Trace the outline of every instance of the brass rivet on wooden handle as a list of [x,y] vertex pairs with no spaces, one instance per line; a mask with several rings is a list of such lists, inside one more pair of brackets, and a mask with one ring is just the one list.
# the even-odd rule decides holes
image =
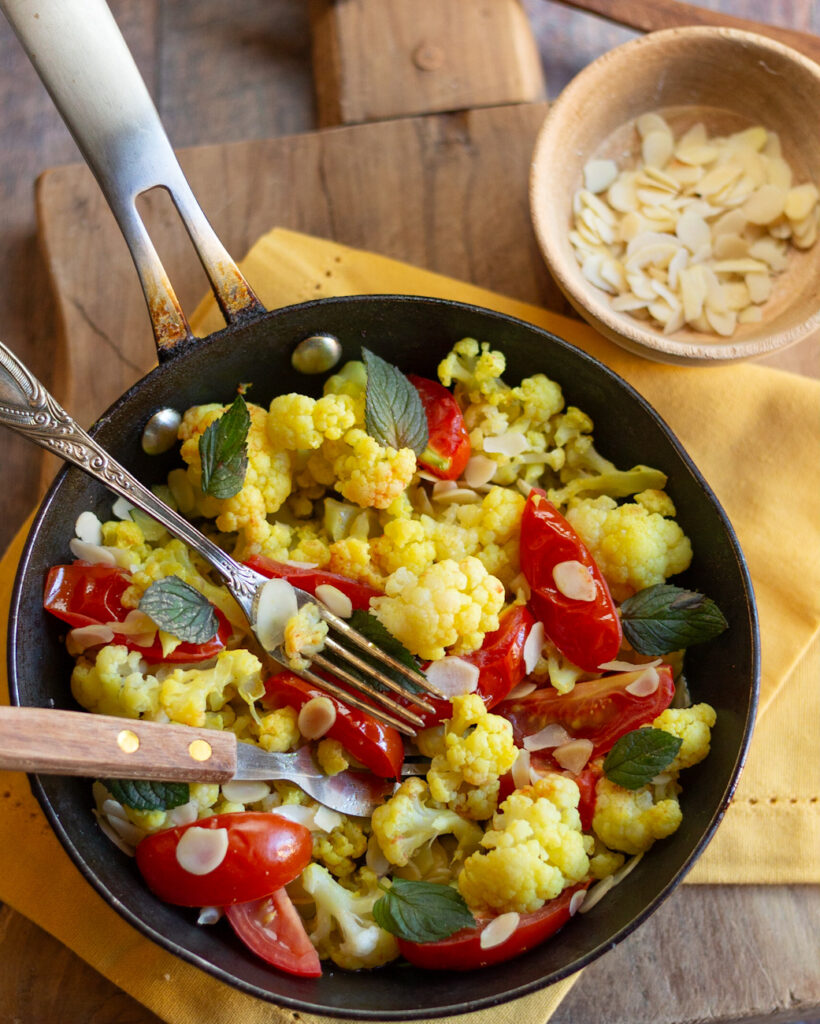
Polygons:
[[196,739],[189,744],[188,751],[192,759],[202,762],[206,761],[212,756],[212,750],[211,746],[207,741],[200,739]]
[[140,740],[136,733],[129,729],[125,729],[120,731],[117,737],[117,745],[123,752],[128,754],[136,752],[140,745]]

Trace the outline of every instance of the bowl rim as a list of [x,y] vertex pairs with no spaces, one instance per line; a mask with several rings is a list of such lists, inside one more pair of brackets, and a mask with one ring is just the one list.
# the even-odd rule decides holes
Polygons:
[[682,365],[710,365],[765,357],[800,342],[820,329],[820,301],[814,314],[793,328],[763,335],[752,343],[726,341],[713,343],[691,342],[678,338],[644,330],[639,321],[612,310],[603,293],[590,283],[584,284],[577,273],[567,271],[568,261],[559,251],[539,212],[542,179],[553,155],[558,151],[555,125],[564,110],[572,108],[578,93],[590,79],[619,72],[642,51],[675,41],[696,42],[700,39],[723,39],[728,45],[767,51],[797,63],[820,85],[820,65],[798,51],[768,36],[741,29],[718,26],[682,26],[647,33],[609,50],[580,70],[553,101],[537,134],[531,158],[528,189],[531,219],[538,244],[550,273],[569,302],[584,319],[608,338],[634,354],[659,361]]
[[[499,994],[480,996],[463,1003],[396,1010],[346,1009],[266,990],[197,954],[152,926],[113,895],[70,836],[38,775],[28,774],[30,785],[54,832],[84,878],[108,904],[137,931],[164,949],[245,994],[295,1010],[341,1019],[378,1021],[422,1020],[439,1016],[455,1016],[501,1005],[540,990],[579,971],[626,938],[655,911],[683,879],[712,838],[729,805],[747,757],[758,706],[761,663],[759,624],[755,595],[746,559],[730,520],[713,491],[678,438],[657,410],[625,379],[601,361],[561,337],[520,318],[469,303],[437,298],[402,295],[356,295],[318,299],[282,308],[277,313],[308,311],[330,305],[379,304],[387,300],[430,307],[452,307],[523,328],[586,362],[611,385],[623,391],[651,419],[704,494],[720,520],[742,582],[744,611],[748,624],[750,678],[748,707],[731,773],[713,813],[695,845],[656,896],[611,937],[567,965]],[[42,500],[28,534],[18,567],[9,606],[7,661],[9,691],[12,704],[22,704],[17,667],[18,642],[17,627],[24,587],[39,531],[69,474],[81,474],[79,468],[63,465]],[[158,378],[168,363],[157,366],[128,389],[100,417],[89,431],[93,436],[148,382]],[[230,333],[222,330],[197,341],[196,348],[210,346]]]

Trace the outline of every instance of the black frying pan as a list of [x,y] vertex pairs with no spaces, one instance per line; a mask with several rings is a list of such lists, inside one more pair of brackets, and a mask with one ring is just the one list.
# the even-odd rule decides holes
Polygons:
[[[350,973],[327,967],[321,979],[304,981],[270,969],[242,946],[226,926],[197,927],[194,913],[158,902],[143,885],[133,864],[104,837],[92,819],[89,783],[69,777],[31,777],[32,787],[60,840],[86,878],[122,916],[159,945],[252,995],[303,1010],[350,1018],[407,1019],[467,1012],[524,995],[572,973],[612,947],[651,914],[682,877],[709,840],[733,793],[748,744],[757,700],[759,647],[754,599],[744,559],[732,529],[714,495],[663,421],[633,389],[601,364],[556,337],[513,318],[459,303],[395,296],[328,299],[271,312],[263,311],[195,204],[121,38],[104,5],[82,2],[86,30],[73,22],[66,0],[38,0],[36,7],[28,0],[1,1],[94,169],[130,244],[151,311],[161,364],[119,399],[91,430],[98,441],[147,483],[163,481],[174,456],[146,456],[140,445],[144,424],[158,409],[231,399],[239,382],[253,381],[253,400],[264,406],[277,393],[297,390],[319,395],[323,377],[308,377],[292,368],[292,352],[306,337],[328,333],[340,339],[342,359],[358,358],[362,344],[408,371],[433,376],[437,362],[461,336],[474,336],[506,352],[510,382],[540,370],[562,383],[567,401],[593,416],[599,449],[619,465],[650,464],[666,472],[680,523],[692,540],[696,559],[679,582],[710,594],[726,614],[731,628],[718,639],[688,653],[687,674],[694,701],[709,701],[719,713],[709,760],[685,773],[682,826],[671,839],[658,843],[626,880],[586,915],[574,918],[555,939],[512,962],[470,974],[423,972],[397,962],[377,972]],[[9,677],[12,700],[19,705],[74,707],[68,685],[71,663],[59,639],[60,628],[41,608],[43,582],[48,566],[65,560],[72,524],[86,508],[108,518],[112,495],[74,468],[60,473],[39,510],[21,561],[12,600],[9,628]],[[133,206],[135,195],[159,182],[169,188],[199,250],[229,325],[201,341],[194,341]],[[94,109],[95,74],[117,72],[105,96],[109,133],[99,115],[88,128],[88,110],[75,94],[61,92],[67,74]],[[118,176],[127,173],[133,192],[119,192]],[[54,56],[54,32],[64,48]]]

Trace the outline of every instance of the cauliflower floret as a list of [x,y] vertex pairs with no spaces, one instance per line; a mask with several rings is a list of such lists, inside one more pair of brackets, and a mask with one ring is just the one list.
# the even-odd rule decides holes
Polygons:
[[329,776],[336,775],[350,767],[350,762],[344,749],[338,740],[325,737],[318,744],[316,750],[316,758],[323,771]]
[[263,668],[258,658],[247,649],[223,650],[217,656],[215,665],[211,668],[177,668],[164,678],[160,686],[159,705],[171,721],[195,727],[205,727],[208,723],[207,712],[219,711],[227,701],[226,689],[230,687],[234,692],[250,694],[258,691],[262,684],[261,672]]
[[478,911],[527,913],[537,910],[548,900],[555,898],[568,886],[584,879],[589,871],[589,861],[577,809],[580,793],[574,781],[557,773],[553,773],[533,784],[516,791],[502,803],[481,843],[487,852],[479,851],[468,858],[458,878],[458,887],[469,906]]
[[436,559],[436,545],[427,536],[424,524],[419,521],[407,518],[396,518],[385,524],[383,536],[373,539],[370,546],[372,558],[384,574],[388,575],[403,567],[420,576]]
[[518,387],[512,389],[512,398],[521,403],[523,416],[538,424],[546,424],[551,417],[561,412],[564,406],[564,400],[560,385],[543,374],[536,374],[522,380]]
[[356,423],[356,402],[347,394],[328,394],[317,400],[301,394],[292,393],[275,397],[271,403],[267,420],[267,435],[274,448],[294,451],[318,449],[324,439],[337,440]]
[[372,911],[373,905],[382,894],[375,882],[354,893],[335,880],[327,869],[312,862],[300,875],[303,888],[315,900],[316,914],[308,926],[310,940],[322,958],[330,958],[340,967],[354,969],[378,967],[396,958],[399,952],[396,938],[376,924]]
[[504,603],[504,586],[499,580],[489,574],[478,559],[471,556],[459,562],[449,558],[431,566],[418,576],[408,569],[400,568],[389,576],[384,584],[385,596],[372,599],[371,610],[388,630],[412,652],[427,660],[437,660],[444,657],[446,647],[454,654],[467,653],[480,647],[486,633],[495,631],[499,626],[498,615]]
[[258,735],[258,746],[269,752],[285,752],[294,748],[299,744],[301,737],[297,722],[298,718],[298,711],[288,705],[275,710],[259,716],[257,727]]
[[330,571],[349,578],[381,589],[384,579],[371,562],[370,544],[366,539],[350,536],[329,545],[329,559],[326,566]]
[[433,757],[427,778],[432,798],[469,818],[480,820],[488,818],[496,808],[500,777],[512,767],[518,753],[513,740],[511,724],[501,716],[490,714],[478,694],[469,694],[453,698],[453,716],[444,724],[443,751]]
[[602,776],[596,786],[596,800],[592,826],[594,832],[607,847],[632,855],[648,850],[656,840],[667,837],[675,832],[681,823],[682,815],[678,800],[672,796],[655,802],[653,791],[649,786],[636,790],[626,790]]
[[375,809],[372,816],[372,828],[382,851],[391,865],[406,866],[422,847],[427,847],[436,838],[445,834],[453,834],[459,842],[454,859],[460,860],[477,847],[482,835],[481,829],[473,822],[448,809],[431,806],[429,785],[421,778],[413,777],[405,780],[389,800]]
[[356,860],[364,854],[367,848],[368,838],[361,825],[352,819],[342,815],[340,824],[336,826],[329,832],[318,831],[313,833],[313,859],[325,865],[336,877],[346,877],[354,873],[357,867]]
[[147,672],[147,666],[139,652],[131,652],[123,645],[111,645],[101,647],[93,661],[87,656],[81,657],[74,667],[71,678],[72,694],[79,704],[87,710],[101,714],[124,717],[136,718],[143,717],[155,718],[160,708],[159,698],[160,684],[155,676]]
[[691,562],[692,550],[690,542],[677,523],[634,503],[618,504],[607,495],[592,499],[579,499],[572,502],[566,512],[567,519],[590,550],[611,588],[616,600],[622,600],[639,590],[665,581],[667,577],[685,570]]
[[362,507],[385,508],[408,486],[416,470],[416,455],[410,448],[397,449],[380,445],[375,439],[359,428],[353,428],[344,435],[345,449],[333,459],[332,468],[336,489],[348,500]]
[[310,664],[310,658],[322,650],[328,631],[328,625],[321,616],[318,606],[312,602],[308,602],[286,621],[284,631],[284,652],[290,666],[295,670],[306,669]]
[[716,712],[709,704],[701,703],[687,708],[668,708],[657,717],[652,724],[654,728],[663,730],[681,739],[682,744],[673,762],[665,769],[665,773],[674,773],[697,764],[709,754],[711,732],[716,720]]
[[456,394],[465,396],[470,402],[478,402],[483,399],[497,405],[506,395],[509,390],[499,379],[507,366],[504,355],[499,351],[491,349],[488,343],[480,343],[472,338],[464,338],[455,344],[452,350],[438,366],[438,378],[446,388],[456,383]]
[[129,569],[132,571],[143,563],[149,557],[151,550],[147,544],[142,530],[136,522],[130,519],[121,521],[115,520],[109,521],[102,524],[102,539],[103,545],[114,548],[127,553],[129,560]]

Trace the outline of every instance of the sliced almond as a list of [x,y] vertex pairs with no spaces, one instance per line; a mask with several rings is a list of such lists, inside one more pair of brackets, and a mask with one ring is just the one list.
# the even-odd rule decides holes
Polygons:
[[553,750],[553,757],[560,766],[573,774],[578,774],[584,768],[592,754],[594,746],[591,740],[585,739],[574,739]]
[[225,859],[228,849],[228,830],[224,828],[205,828],[198,826],[192,826],[183,833],[177,844],[175,854],[178,864],[188,873],[199,876],[208,874],[217,868]]
[[283,579],[274,578],[266,581],[259,590],[257,598],[255,632],[262,646],[267,649],[272,649],[284,643],[285,627],[289,619],[297,614],[298,608],[295,590],[289,582]]
[[509,431],[503,434],[484,438],[483,447],[485,452],[493,454],[500,454],[512,457],[519,455],[528,449],[530,445],[524,434],[516,431]]
[[456,656],[446,656],[440,660],[432,662],[425,671],[425,675],[430,683],[439,690],[442,695],[449,699],[476,691],[480,674],[479,667]]
[[470,487],[480,486],[490,482],[493,478],[498,468],[498,463],[494,460],[489,458],[484,455],[479,454],[471,456],[464,470],[464,481]]
[[170,809],[167,813],[167,821],[174,826],[178,826],[190,824],[196,821],[199,815],[199,806],[195,800],[190,800],[186,803]]
[[271,793],[270,787],[265,781],[245,780],[232,780],[222,785],[222,794],[228,801],[245,805],[253,804],[259,802]]
[[343,619],[347,619],[352,615],[353,609],[352,602],[349,596],[344,593],[336,587],[330,584],[319,584],[315,589],[315,595],[327,608],[332,613]]
[[88,544],[100,546],[103,545],[102,524],[96,514],[88,510],[81,513],[78,517],[75,524],[75,535],[81,541]]
[[593,193],[599,193],[605,191],[616,179],[618,172],[617,166],[613,160],[609,159],[589,160],[583,170],[585,188]]
[[657,670],[653,667],[647,667],[637,678],[626,686],[625,690],[634,696],[641,697],[648,696],[655,693],[659,687],[660,678]]
[[519,749],[515,760],[511,769],[511,773],[513,784],[516,789],[522,788],[530,784],[530,768],[531,764],[530,751],[525,747]]
[[706,306],[705,314],[707,321],[713,330],[722,336],[730,337],[736,329],[737,319],[737,313],[733,311],[719,312]]
[[69,542],[69,547],[75,558],[89,563],[113,566],[119,565],[114,551],[110,548],[84,541],[73,537]]
[[328,833],[341,826],[344,820],[341,814],[323,805],[319,805],[315,810],[314,819],[315,823],[319,830]]
[[329,729],[334,725],[337,715],[336,705],[326,695],[310,698],[301,708],[297,720],[297,726],[302,736],[310,740],[318,739],[326,735]]
[[513,688],[509,693],[505,699],[510,700],[516,700],[527,696],[537,689],[537,684],[529,680],[525,680]]
[[738,313],[738,323],[742,324],[749,323],[758,323],[762,321],[762,309],[758,306],[753,305],[745,308]]
[[766,225],[777,219],[784,211],[787,193],[780,187],[770,184],[766,184],[755,190],[742,207],[742,212],[751,224]]
[[523,748],[528,751],[547,749],[559,747],[568,743],[571,739],[564,727],[557,723],[550,723],[536,733],[529,736],[525,736],[522,742]]
[[636,121],[636,129],[643,139],[652,131],[670,131],[668,124],[662,116],[654,112],[648,112],[639,116]]
[[784,213],[791,221],[800,221],[813,211],[818,201],[818,191],[814,183],[805,183],[789,189],[784,205]]
[[544,644],[545,636],[544,624],[540,621],[536,621],[531,628],[524,643],[522,654],[524,663],[525,673],[528,675],[534,670],[541,656]]
[[480,949],[488,949],[496,947],[504,943],[511,937],[518,927],[520,922],[520,915],[516,912],[507,912],[491,920],[482,930],[480,937]]
[[587,893],[587,889],[579,889],[571,895],[569,906],[569,913],[571,918],[577,913],[578,913],[585,900]]
[[568,560],[557,564],[553,567],[552,574],[553,580],[559,592],[569,599],[585,602],[594,601],[598,592],[590,569],[577,560]]
[[114,638],[114,631],[108,626],[101,624],[94,624],[75,628],[69,631],[66,637],[66,648],[71,657],[76,657],[83,653],[90,648],[111,643]]

